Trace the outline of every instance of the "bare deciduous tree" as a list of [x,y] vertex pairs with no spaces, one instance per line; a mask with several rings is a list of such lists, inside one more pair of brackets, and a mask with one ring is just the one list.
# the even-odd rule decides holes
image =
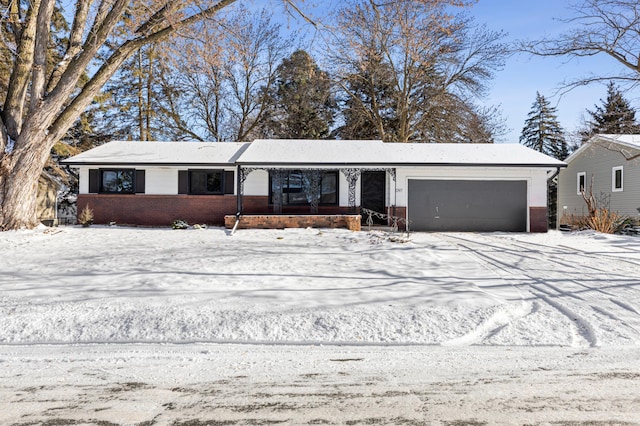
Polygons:
[[[470,19],[450,15],[451,6],[465,6],[466,2],[439,0],[427,2],[400,1],[380,3],[372,1],[350,2],[341,10],[338,21],[336,51],[333,61],[341,87],[346,95],[347,117],[359,128],[375,129],[375,134],[383,140],[403,142],[416,140],[442,142],[455,142],[464,138],[463,134],[456,131],[460,123],[473,115],[474,107],[469,105],[470,98],[484,94],[485,83],[503,64],[508,50],[499,42],[503,35],[483,28],[474,28]],[[346,128],[348,134],[354,130]]]
[[[60,46],[61,60],[52,64],[48,63],[47,53],[56,0],[14,0],[0,3],[3,7],[2,25],[9,29],[8,36],[0,40],[1,57],[11,57],[10,76],[8,80],[5,99],[0,111],[0,230],[31,228],[37,225],[36,212],[37,181],[53,146],[65,134],[127,58],[146,44],[160,41],[206,18],[213,18],[222,10],[233,4],[236,0],[169,0],[165,1],[147,0],[132,9],[132,2],[125,0],[78,0],[72,4],[73,22],[66,36],[66,45]],[[295,7],[294,0],[281,1]],[[132,13],[141,10],[140,14]]]
[[640,79],[640,3],[636,0],[582,0],[570,6],[574,16],[559,21],[573,28],[555,37],[532,41],[525,41],[520,43],[519,47],[522,51],[541,56],[559,56],[571,58],[577,58],[601,55],[606,55],[623,66],[624,70],[614,75],[587,75],[580,78],[562,83],[566,89],[570,89],[594,82],[616,80],[636,85]]

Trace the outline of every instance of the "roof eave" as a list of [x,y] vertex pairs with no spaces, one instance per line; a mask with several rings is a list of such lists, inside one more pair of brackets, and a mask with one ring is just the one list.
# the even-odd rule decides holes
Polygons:
[[322,168],[337,167],[343,168],[350,167],[376,167],[383,168],[406,167],[435,167],[439,166],[452,167],[506,167],[529,168],[567,168],[567,163],[501,163],[461,163],[457,162],[403,163],[387,163],[383,162],[355,163],[334,162],[320,163],[311,163],[297,162],[293,163],[273,162],[238,162],[237,165],[244,167],[324,167]]

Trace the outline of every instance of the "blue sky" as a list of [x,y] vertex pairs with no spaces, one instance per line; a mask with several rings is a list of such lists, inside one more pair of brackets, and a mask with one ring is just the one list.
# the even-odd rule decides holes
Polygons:
[[[561,95],[560,91],[563,81],[575,79],[591,74],[602,75],[610,75],[623,68],[606,55],[569,61],[568,58],[552,58],[536,57],[526,54],[517,54],[508,59],[503,70],[497,73],[490,85],[489,97],[479,103],[500,106],[509,131],[502,142],[517,143],[525,121],[535,99],[536,90],[545,96],[557,110],[560,123],[566,131],[573,131],[579,127],[587,109],[593,110],[596,104],[601,105],[600,100],[606,98],[606,85],[595,84],[570,91]],[[486,24],[488,29],[496,31],[501,30],[507,33],[506,42],[524,39],[534,39],[557,34],[570,27],[559,20],[573,16],[573,12],[569,9],[569,5],[582,0],[480,0],[468,12],[480,24]],[[324,12],[340,4],[340,0],[305,0],[301,5],[303,10],[310,12],[315,17],[320,18]],[[247,2],[252,7],[260,8],[265,6],[273,8],[276,15],[283,11],[271,0],[255,0]],[[640,90],[625,92],[625,96],[636,108],[640,103]],[[297,19],[289,17],[284,25],[290,28],[300,24]]]
[[[597,84],[574,90],[561,96],[557,93],[563,81],[578,78],[590,74],[609,75],[622,68],[612,59],[605,55],[568,62],[567,58],[553,58],[533,57],[524,53],[512,57],[508,60],[504,69],[497,74],[491,86],[490,96],[488,100],[489,104],[500,104],[510,130],[505,142],[517,142],[528,113],[535,98],[536,91],[547,97],[556,108],[561,125],[569,132],[581,124],[581,117],[585,115],[585,109],[594,110],[594,106],[606,97],[606,86]],[[570,1],[562,0],[538,0],[534,1],[500,0],[480,0],[471,12],[479,23],[486,23],[489,28],[496,30],[503,30],[508,33],[508,40],[523,39],[533,39],[556,34],[568,28],[567,24],[561,22],[557,19],[572,16],[572,11],[568,9]],[[638,96],[637,90],[625,93],[625,97],[636,107]]]

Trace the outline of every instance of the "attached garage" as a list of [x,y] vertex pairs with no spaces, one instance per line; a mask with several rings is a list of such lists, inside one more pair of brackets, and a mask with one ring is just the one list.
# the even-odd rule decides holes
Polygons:
[[465,180],[436,180],[408,179],[408,215],[411,231],[468,231],[487,232],[494,231],[523,232],[527,231],[527,214],[528,210],[527,181]]

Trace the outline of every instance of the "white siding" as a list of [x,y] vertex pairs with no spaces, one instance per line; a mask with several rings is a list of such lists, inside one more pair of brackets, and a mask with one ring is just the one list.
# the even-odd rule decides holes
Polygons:
[[[339,206],[348,206],[348,183],[346,177],[342,172],[338,172],[338,182]],[[359,186],[358,184],[357,194],[357,198],[359,201]]]
[[[618,213],[638,218],[638,208],[640,208],[640,159],[632,160],[626,160],[621,153],[593,143],[572,159],[567,168],[561,171],[558,184],[558,214],[560,218],[563,213],[578,215],[586,215],[587,211],[585,202],[581,195],[577,194],[577,177],[579,173],[585,173],[586,192],[588,193],[593,181],[593,194],[600,206],[607,207]],[[613,168],[623,166],[623,191],[612,191]]]
[[173,195],[178,194],[178,170],[174,168],[147,168],[145,171],[145,194],[156,195]]
[[477,167],[471,168],[449,167],[431,167],[427,168],[397,168],[396,205],[401,206],[407,206],[407,191],[409,179],[476,180],[524,180],[528,182],[528,207],[547,207],[547,170],[543,168],[489,168]]
[[87,167],[80,167],[79,170],[79,193],[82,194],[88,194],[89,192],[89,168]]
[[265,170],[257,170],[250,173],[245,181],[243,195],[252,196],[269,196],[269,173]]

